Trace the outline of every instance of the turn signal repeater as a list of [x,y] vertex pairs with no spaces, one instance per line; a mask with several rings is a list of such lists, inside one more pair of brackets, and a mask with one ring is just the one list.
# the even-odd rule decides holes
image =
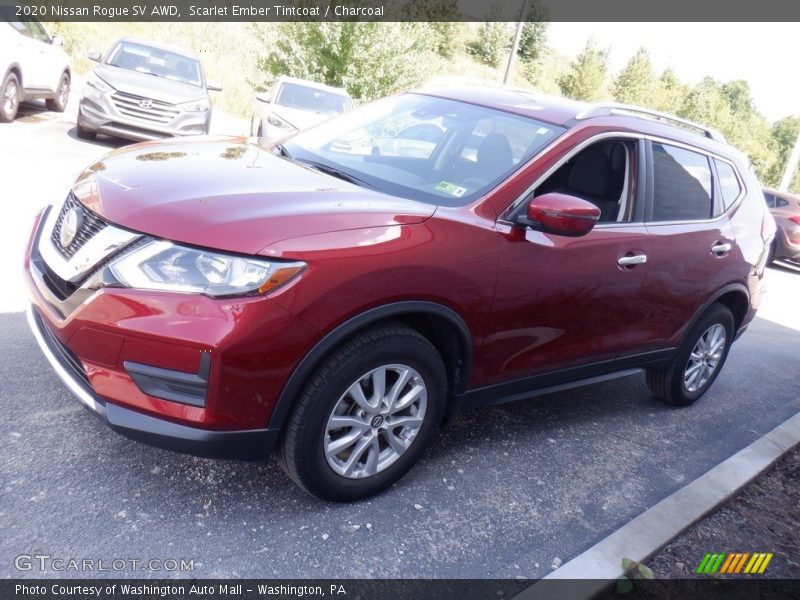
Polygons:
[[305,269],[305,265],[294,263],[294,264],[279,268],[271,274],[268,278],[258,289],[259,292],[266,293],[282,286],[287,283]]

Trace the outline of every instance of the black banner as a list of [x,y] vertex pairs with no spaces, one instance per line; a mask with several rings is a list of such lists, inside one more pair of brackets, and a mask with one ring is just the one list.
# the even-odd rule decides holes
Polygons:
[[667,2],[650,2],[639,0],[507,0],[500,2],[485,0],[183,0],[125,0],[110,2],[98,0],[0,0],[0,20],[35,18],[42,21],[134,22],[290,21],[367,21],[390,22],[394,21],[445,22],[488,21],[510,22],[520,20],[523,10],[528,18],[542,21],[607,22],[623,21],[630,22],[739,22],[748,21],[765,22],[800,21],[800,2],[789,0],[761,0],[757,2],[729,2],[725,0],[671,0]]

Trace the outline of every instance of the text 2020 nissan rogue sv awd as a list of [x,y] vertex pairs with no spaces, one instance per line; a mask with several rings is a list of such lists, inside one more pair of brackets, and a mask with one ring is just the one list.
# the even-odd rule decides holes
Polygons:
[[[325,499],[348,500],[379,492],[401,477],[418,459],[442,423],[464,407],[518,399],[643,368],[654,396],[679,407],[698,400],[715,380],[735,338],[750,324],[759,302],[764,266],[775,226],[745,159],[711,130],[694,132],[639,109],[573,103],[510,90],[473,87],[402,94],[362,107],[277,144],[231,137],[146,143],[114,151],[81,174],[64,200],[40,214],[27,250],[26,273],[33,300],[28,320],[44,353],[69,389],[114,429],[135,439],[200,455],[265,458],[274,448],[287,472],[302,488]],[[423,126],[441,132],[423,143],[416,136],[414,156],[386,149],[404,147],[403,132]],[[398,139],[371,153],[369,139]]]

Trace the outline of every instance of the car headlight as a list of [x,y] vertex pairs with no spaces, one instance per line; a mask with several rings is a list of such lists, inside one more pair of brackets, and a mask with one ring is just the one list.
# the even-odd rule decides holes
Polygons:
[[305,268],[305,262],[282,262],[232,255],[182,246],[171,242],[153,240],[118,259],[110,267],[112,274],[126,287],[141,289],[203,294],[214,297],[237,296],[269,292],[286,283]]
[[296,130],[296,127],[295,127],[286,121],[282,119],[273,113],[270,113],[267,119],[268,123],[276,127],[277,127],[289,130]]
[[87,85],[91,86],[102,93],[106,93],[110,92],[114,90],[114,88],[108,84],[98,76],[94,73],[90,73],[86,81]]
[[207,100],[199,100],[201,101],[196,101],[182,104],[181,106],[185,111],[190,112],[204,112],[210,110],[210,102]]

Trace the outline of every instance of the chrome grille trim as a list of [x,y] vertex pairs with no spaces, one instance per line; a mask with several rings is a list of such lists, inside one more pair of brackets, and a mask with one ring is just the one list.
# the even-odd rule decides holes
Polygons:
[[[54,236],[54,231],[59,218],[65,210],[64,205],[73,197],[71,193],[60,206],[51,209],[39,238],[38,247],[39,253],[46,264],[60,279],[74,283],[78,283],[109,255],[139,238],[143,235],[132,232],[107,224],[81,244],[70,257],[63,256],[58,249],[58,236]],[[88,213],[88,208],[83,210]]]
[[[117,91],[112,94],[111,99],[117,111],[122,115],[146,121],[156,122],[164,125],[172,122],[177,115],[182,111],[174,104],[156,100],[123,92]],[[144,107],[139,105],[143,102],[150,104]]]
[[[59,213],[50,237],[53,244],[59,252],[64,258],[69,259],[90,239],[96,235],[101,230],[109,224],[100,217],[82,207],[72,192],[70,192]],[[83,211],[83,220],[74,240],[65,248],[60,245],[59,238],[62,226],[66,213],[71,209],[79,206]]]

